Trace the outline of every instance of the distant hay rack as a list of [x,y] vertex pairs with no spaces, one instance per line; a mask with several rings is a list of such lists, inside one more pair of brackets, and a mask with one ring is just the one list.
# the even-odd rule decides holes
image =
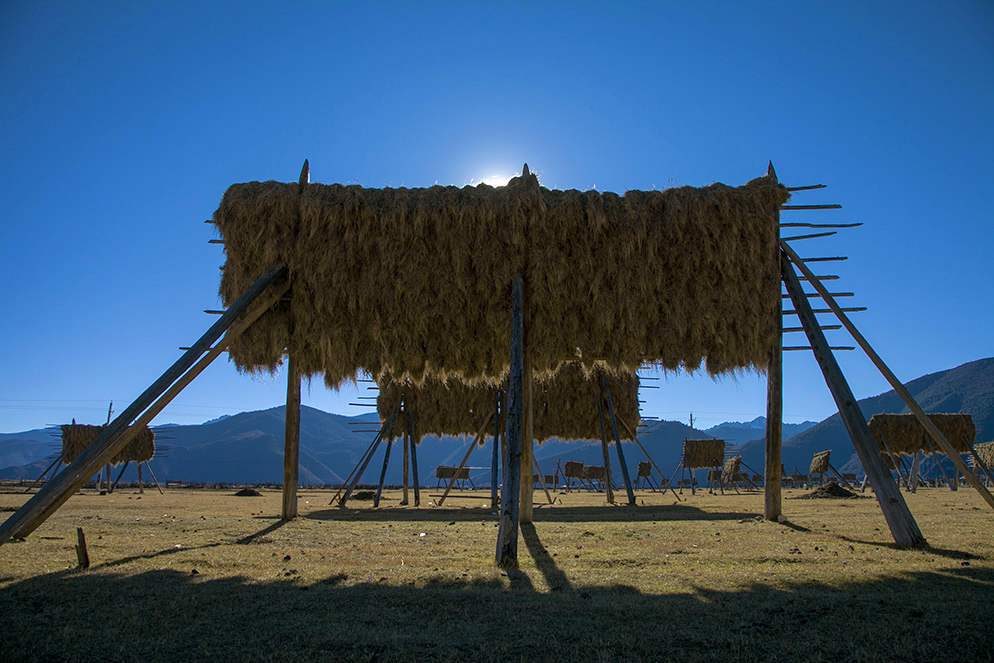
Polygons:
[[[924,428],[913,414],[876,414],[870,419],[869,428],[878,445],[880,454],[886,456],[888,447],[894,455],[913,455],[920,451],[931,455],[933,447],[937,453],[944,453],[933,440],[926,441],[926,433]],[[927,416],[958,453],[970,453],[969,445],[975,441],[976,429],[970,414],[928,414]]]
[[826,450],[815,454],[812,460],[809,470],[809,476],[826,474],[830,468],[830,450]]
[[[104,430],[105,426],[101,426],[77,424],[61,425],[62,437],[62,461],[68,464],[77,458],[98,436]],[[139,430],[134,438],[117,454],[112,459],[110,464],[116,465],[129,461],[146,462],[152,459],[155,453],[155,434],[149,427],[145,426]]]
[[720,467],[724,463],[725,441],[720,439],[713,438],[700,440],[685,439],[683,450],[683,466],[688,469],[695,469]]

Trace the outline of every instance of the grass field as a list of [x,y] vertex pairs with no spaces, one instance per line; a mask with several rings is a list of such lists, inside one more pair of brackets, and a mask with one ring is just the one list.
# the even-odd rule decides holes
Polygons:
[[[444,507],[399,507],[399,491],[388,491],[379,510],[367,502],[351,502],[348,510],[330,506],[331,490],[301,490],[299,519],[281,524],[278,491],[263,491],[262,497],[233,497],[234,491],[170,489],[164,494],[123,489],[109,497],[81,492],[25,541],[0,546],[0,659],[14,661],[527,661],[770,661],[990,661],[994,655],[994,514],[973,490],[922,489],[906,497],[930,545],[916,550],[895,550],[875,500],[797,500],[805,491],[785,490],[786,524],[761,521],[763,494],[682,496],[637,492],[639,506],[607,506],[602,493],[558,494],[552,507],[536,492],[535,524],[521,527],[519,571],[500,571],[493,564],[497,530],[487,491],[450,496]],[[75,527],[85,529],[92,567],[76,569]],[[24,494],[0,493],[0,510],[9,511],[26,501]],[[423,503],[437,501],[437,490],[424,490]]]

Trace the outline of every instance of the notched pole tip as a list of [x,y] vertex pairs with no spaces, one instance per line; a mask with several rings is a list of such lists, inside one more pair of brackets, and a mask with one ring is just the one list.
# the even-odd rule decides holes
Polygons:
[[301,186],[309,184],[310,180],[309,175],[309,163],[307,159],[305,159],[300,173],[299,182]]

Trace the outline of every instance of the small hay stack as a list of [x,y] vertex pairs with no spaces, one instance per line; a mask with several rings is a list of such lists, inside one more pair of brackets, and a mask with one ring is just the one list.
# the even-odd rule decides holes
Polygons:
[[[63,446],[62,453],[62,461],[67,464],[76,459],[100,434],[106,426],[100,426],[76,424],[61,425]],[[116,465],[129,461],[146,462],[152,459],[155,453],[154,432],[146,426],[139,430],[135,438],[124,449],[114,456],[109,464]]]
[[713,438],[701,440],[686,439],[683,448],[683,467],[690,469],[711,468],[720,467],[724,463],[725,441],[720,439]]
[[[884,439],[892,453],[896,455],[914,455],[920,451],[926,454],[931,454],[930,441],[938,454],[942,452],[933,440],[926,441],[926,433],[924,428],[912,414],[877,414],[872,417],[869,423],[869,428],[878,445],[880,455],[887,456],[887,448],[884,444]],[[975,426],[970,414],[928,414],[929,418],[958,453],[970,453],[968,441],[972,444],[975,438]]]
[[726,483],[733,482],[737,480],[741,473],[741,462],[742,460],[740,455],[736,455],[725,460],[722,473],[723,479]]
[[779,271],[772,257],[777,247],[777,211],[790,195],[770,174],[735,188],[720,184],[618,194],[544,189],[530,173],[499,186],[364,189],[360,186],[259,182],[232,185],[212,218],[226,245],[220,293],[226,307],[273,264],[285,264],[293,276],[293,290],[230,345],[230,357],[242,371],[274,371],[289,350],[303,376],[321,375],[332,388],[364,371],[379,379],[386,375],[420,385],[429,377],[499,385],[509,370],[510,288],[514,275],[523,274],[527,286],[528,357],[536,378],[556,372],[562,363],[580,359],[588,369],[600,362],[610,370],[632,373],[648,360],[670,369],[705,367],[712,376],[748,367],[765,370],[777,320],[770,313],[779,303]]
[[974,446],[978,456],[988,468],[994,471],[994,442],[989,442],[985,443],[979,443]]
[[[418,442],[427,435],[475,435],[487,416],[493,412],[497,388],[483,384],[467,384],[454,378],[446,381],[428,378],[419,386],[412,383],[402,384],[392,380],[381,384],[376,406],[381,423],[387,421],[403,392],[405,405],[413,413]],[[581,363],[564,364],[557,373],[534,380],[534,437],[539,444],[552,437],[566,441],[601,440],[601,431],[597,408],[602,374],[598,371],[587,371]],[[619,433],[622,440],[632,440],[629,431],[636,431],[640,421],[638,397],[639,379],[635,373],[622,374],[604,373],[610,390],[614,412],[619,421]],[[395,434],[400,435],[408,432],[407,417],[398,417]],[[604,409],[604,427],[609,439],[613,437],[609,415]],[[491,436],[494,429],[492,422],[484,431]],[[500,431],[504,429],[502,416]]]
[[830,450],[815,453],[809,469],[809,476],[826,474],[830,468]]

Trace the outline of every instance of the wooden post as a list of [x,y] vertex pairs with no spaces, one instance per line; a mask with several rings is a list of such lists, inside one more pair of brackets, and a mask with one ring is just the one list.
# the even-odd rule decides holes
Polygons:
[[885,378],[929,435],[950,459],[958,471],[962,473],[990,506],[994,509],[994,497],[967,465],[903,385],[855,327],[827,290],[792,249],[781,240],[781,246],[784,252],[797,266],[843,325]]
[[545,480],[545,478],[537,461],[533,455],[533,463],[535,470],[538,475],[540,484],[545,494],[549,504],[554,504],[554,499],[551,495]]
[[920,450],[916,451],[913,459],[911,471],[912,475],[911,492],[916,493],[919,482],[919,468]]
[[499,567],[518,567],[517,552],[521,479],[522,434],[524,389],[524,348],[523,279],[519,273],[512,281],[510,371],[508,382],[508,405],[505,418],[505,436],[507,448],[506,470],[501,492],[500,515],[495,561]]
[[949,487],[952,488],[952,482],[948,474],[942,464],[938,454],[928,436],[925,434],[924,439],[930,450],[934,459]]
[[285,413],[285,439],[281,519],[287,521],[294,519],[297,514],[297,498],[299,458],[300,409],[301,393],[301,377],[296,367],[296,361],[294,355],[290,352],[287,363],[287,395]]
[[409,457],[410,441],[409,434],[405,431],[402,442],[403,446],[403,474],[402,489],[403,493],[400,505],[408,505],[409,501],[409,488],[408,484],[409,468]]
[[498,389],[495,396],[495,410],[493,441],[491,477],[491,508],[496,509],[498,501],[498,486],[499,478],[498,471],[500,455],[500,390]]
[[62,456],[60,454],[41,474],[24,492],[25,494],[30,492],[30,490],[43,480],[46,476],[57,464],[61,463]]
[[407,410],[411,457],[411,465],[413,477],[413,484],[415,500],[415,507],[420,507],[420,494],[419,477],[417,461],[417,450],[418,438],[415,431],[414,424],[414,415],[405,402],[405,410]]
[[597,405],[600,429],[601,433],[602,451],[604,466],[604,474],[606,501],[610,504],[614,503],[613,489],[611,477],[609,449],[606,432],[603,413],[603,407],[598,393],[597,400]]
[[[236,321],[258,299],[288,274],[284,265],[275,265],[259,278],[210,328],[194,345],[127,408],[71,463],[0,526],[0,545],[12,537],[23,538],[30,534],[90,479],[96,471],[131,442],[134,435],[168,404],[173,398],[226,348],[228,342],[246,328],[276,301],[276,297],[269,297],[234,328]],[[226,341],[219,344],[201,357],[227,330]]]
[[148,461],[144,462],[145,467],[149,474],[152,478],[155,485],[157,489],[160,494],[164,494],[164,493],[155,476],[150,466]]
[[142,473],[141,462],[137,462],[137,469],[139,489],[139,494],[144,494]]
[[[782,307],[780,292],[780,279],[776,278],[776,294],[770,321],[774,323],[771,336],[767,372],[767,402],[765,455],[764,516],[767,520],[776,521],[782,512]],[[779,210],[773,216],[772,223],[777,240],[771,260],[771,266],[775,273],[779,275],[780,269],[779,230]],[[768,167],[768,174],[776,181],[776,174],[771,161]]]
[[478,444],[481,444],[486,432],[487,427],[494,415],[490,414],[486,419],[473,440],[463,459],[449,483],[439,501],[437,506],[441,506],[458,479],[460,473],[467,463],[471,454]]
[[396,420],[387,440],[383,464],[374,500],[374,508],[378,507],[380,502],[381,496],[389,461],[392,445],[395,436]]
[[606,376],[601,374],[604,395],[615,441],[617,453],[621,467],[622,473],[625,483],[629,505],[635,505],[636,503],[632,484],[623,452],[617,421]]
[[666,482],[665,474],[660,470],[639,440],[636,434],[624,420],[619,420],[623,427],[625,427],[627,432],[643,452],[647,459],[660,476],[660,480],[663,494],[668,489],[672,492],[677,501],[681,501],[675,490],[670,486],[669,482]]
[[90,564],[83,528],[77,527],[77,541],[76,550],[79,568],[88,569]]
[[329,503],[329,505],[333,505],[338,500],[340,495],[351,485],[352,480],[359,468],[373,452],[383,435],[386,435],[389,418],[387,422],[383,422],[380,428],[371,443],[360,457],[359,461],[347,477]]
[[923,543],[925,540],[900,491],[889,478],[889,473],[857,402],[836,361],[786,254],[781,254],[782,277],[818,363],[862,464],[872,482],[875,495],[897,545],[903,547],[909,547]]
[[367,455],[363,460],[356,471],[353,478],[340,502],[340,507],[344,508],[351,494],[360,480],[362,475],[366,469],[384,435],[393,435],[393,426],[399,411],[401,403],[403,399],[403,394],[401,394],[388,420],[384,424],[376,438]]
[[526,340],[524,362],[524,419],[521,463],[522,469],[520,515],[520,524],[533,523],[533,499],[534,483],[532,479],[532,467],[534,463],[534,432],[533,383],[531,366],[527,351],[527,328],[525,335]]

